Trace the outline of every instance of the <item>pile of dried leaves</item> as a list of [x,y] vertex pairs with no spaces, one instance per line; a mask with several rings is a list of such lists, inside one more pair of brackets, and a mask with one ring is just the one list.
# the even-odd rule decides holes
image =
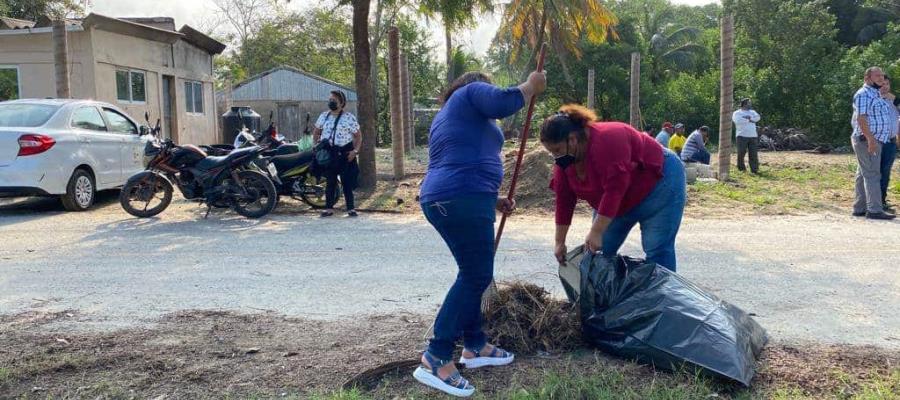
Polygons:
[[553,297],[544,289],[534,284],[516,282],[512,283],[499,283],[499,290],[489,297],[484,314],[486,325],[486,332],[493,342],[506,349],[515,353],[525,355],[541,352],[564,352],[583,346],[580,323],[577,313],[576,305]]

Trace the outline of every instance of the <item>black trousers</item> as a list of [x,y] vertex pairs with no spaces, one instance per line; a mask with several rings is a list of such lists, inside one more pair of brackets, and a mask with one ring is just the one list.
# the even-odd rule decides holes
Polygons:
[[[347,211],[355,209],[355,201],[353,192],[357,186],[359,171],[359,166],[356,158],[351,162],[347,162],[347,155],[350,151],[343,148],[336,152],[337,160],[340,160],[337,166],[324,174],[326,179],[326,208],[333,208],[337,201],[337,181],[340,176]],[[352,143],[349,149],[352,150]]]
[[749,160],[750,168],[753,173],[757,173],[759,169],[758,148],[759,138],[740,137],[739,135],[736,139],[738,152],[737,157],[737,166],[740,171],[745,171],[746,169],[744,161],[745,154],[749,153]]

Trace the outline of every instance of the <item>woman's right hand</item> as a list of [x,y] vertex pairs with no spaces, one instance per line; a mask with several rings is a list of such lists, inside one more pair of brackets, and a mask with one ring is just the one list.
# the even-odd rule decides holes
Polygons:
[[530,73],[527,82],[531,87],[533,96],[542,93],[546,90],[547,85],[546,76],[546,72],[544,71],[539,72],[535,71]]
[[556,258],[560,265],[564,265],[566,263],[567,247],[564,243],[560,244],[556,244],[554,254]]

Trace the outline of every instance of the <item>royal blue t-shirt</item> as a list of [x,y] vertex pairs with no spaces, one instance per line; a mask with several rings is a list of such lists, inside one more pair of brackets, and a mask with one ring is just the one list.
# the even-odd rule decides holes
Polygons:
[[524,97],[517,87],[503,89],[483,82],[475,82],[460,88],[455,91],[436,115],[430,128],[429,151],[429,165],[420,193],[420,202],[444,201],[464,194],[483,193],[497,194],[503,179],[503,168],[500,154],[504,140],[503,134],[495,121],[510,116],[524,106]]

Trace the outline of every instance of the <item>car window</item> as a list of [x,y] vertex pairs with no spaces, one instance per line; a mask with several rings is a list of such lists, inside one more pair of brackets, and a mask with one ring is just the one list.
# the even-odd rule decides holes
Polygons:
[[78,109],[73,113],[70,125],[75,128],[98,131],[107,131],[106,124],[96,107],[83,107]]
[[137,134],[138,130],[135,124],[118,112],[111,109],[105,108],[104,112],[110,125],[110,131],[118,133],[129,134]]
[[41,104],[33,104],[11,103],[4,104],[0,103],[0,127],[38,127],[44,125],[56,112],[60,106]]

